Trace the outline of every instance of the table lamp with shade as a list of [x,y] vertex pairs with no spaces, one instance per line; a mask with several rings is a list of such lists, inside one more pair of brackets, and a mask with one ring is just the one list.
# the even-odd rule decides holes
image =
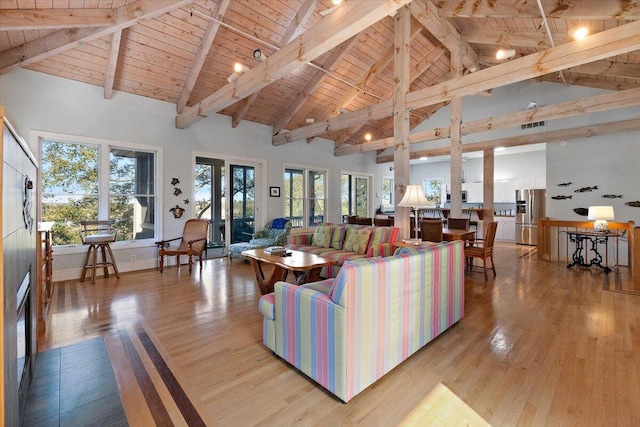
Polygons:
[[608,225],[607,220],[614,220],[614,211],[612,206],[590,206],[588,209],[588,220],[594,220],[594,231],[599,232],[608,232]]
[[418,184],[411,184],[406,187],[404,195],[402,199],[397,206],[402,207],[410,207],[414,212],[414,237],[413,242],[417,243],[421,241],[417,238],[418,228],[418,217],[419,209],[428,207],[429,203],[425,196],[422,186]]

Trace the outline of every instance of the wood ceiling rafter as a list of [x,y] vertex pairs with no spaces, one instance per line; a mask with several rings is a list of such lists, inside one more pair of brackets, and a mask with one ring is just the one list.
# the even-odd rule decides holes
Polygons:
[[122,30],[114,32],[111,37],[110,50],[107,65],[105,72],[104,87],[104,99],[111,99],[113,94],[113,88],[121,42]]
[[[623,82],[604,80],[580,76],[574,76],[565,72],[565,79],[567,80],[567,84],[572,85],[578,85],[586,87],[615,91],[622,91],[630,89],[637,88],[639,84]],[[554,74],[550,74],[532,79],[536,81],[543,81],[556,83],[560,83],[558,76]]]
[[[327,75],[324,71],[316,70],[315,74],[311,80],[309,81],[284,113],[280,115],[278,120],[273,126],[273,131],[274,135],[278,134],[301,108],[304,104],[308,96],[315,91],[325,79]],[[357,37],[353,36],[335,48],[325,62],[322,68],[326,71],[332,71],[336,65],[357,41]]]
[[[409,86],[420,76],[430,68],[441,57],[446,54],[446,50],[444,48],[437,46],[410,70],[410,81]],[[335,147],[336,149],[354,135],[365,123],[361,123],[353,126],[346,131],[344,139],[340,140],[344,137],[338,138],[335,143]],[[379,130],[377,134],[383,134],[383,129],[388,128],[393,126],[393,118],[384,119],[379,127]],[[393,95],[393,91],[391,91],[384,96],[388,99]]]
[[[204,36],[196,54],[194,61],[176,104],[177,113],[181,113],[184,109],[192,92],[214,40],[220,27],[219,22],[214,21],[210,21],[208,25]],[[218,21],[222,21],[231,0],[221,0],[217,5],[213,15]]]
[[[278,47],[285,45],[302,32],[303,27],[308,21],[312,15],[317,5],[317,0],[306,0],[292,21],[282,37]],[[241,121],[260,95],[261,90],[258,90],[250,96],[242,100],[238,108],[232,118],[232,127],[236,128]]]
[[226,85],[194,106],[188,108],[176,117],[176,126],[182,129],[207,114],[217,112],[235,103],[239,100],[251,94],[288,74],[303,65],[321,55],[385,17],[393,13],[412,0],[397,0],[392,2],[379,0],[364,2],[347,2],[325,18],[271,56],[269,60],[258,64],[252,69],[233,82]]
[[[493,149],[498,146],[505,147],[511,147],[542,143],[549,143],[575,139],[582,139],[597,136],[636,131],[640,130],[640,119],[631,119],[629,120],[612,122],[569,129],[503,138],[466,144],[462,145],[462,152],[475,152]],[[450,154],[450,147],[446,146],[431,149],[415,151],[410,154],[411,159],[418,159],[421,157],[433,157],[446,155]],[[393,155],[381,156],[377,158],[377,164],[393,162]]]
[[[542,47],[550,47],[551,45],[545,32],[522,31],[518,32],[503,30],[484,29],[467,29],[461,32],[461,39],[468,43],[491,45],[527,47],[531,47],[535,48]],[[572,40],[568,35],[555,33],[553,36],[554,41],[557,45],[566,43]]]
[[462,64],[466,69],[475,71],[479,69],[477,55],[473,48],[469,44],[462,41],[457,29],[445,19],[439,16],[436,8],[432,2],[427,0],[415,0],[408,6],[412,15],[437,39],[442,43],[445,48],[451,52],[457,52],[460,48],[462,51]]
[[107,36],[136,24],[139,20],[150,19],[169,12],[177,8],[190,4],[193,0],[138,0],[117,9],[117,15],[115,24],[97,28],[86,28],[59,30],[51,33],[46,36],[5,51],[0,54],[0,74],[4,74],[18,67],[34,64],[44,59],[76,47],[83,43]]
[[104,8],[69,8],[65,9],[0,9],[0,31],[35,30],[74,28],[90,28],[111,25],[116,23],[117,10]]
[[[467,135],[507,128],[536,121],[549,120],[554,120],[598,112],[607,111],[640,105],[640,88],[613,93],[541,107],[520,111],[513,113],[461,123],[461,131],[463,135]],[[340,156],[378,150],[384,150],[393,147],[393,138],[385,138],[364,144],[344,147],[334,152],[335,156]],[[438,140],[449,137],[449,127],[439,127],[409,135],[409,143],[414,144]]]
[[[498,87],[537,77],[575,66],[640,49],[640,23],[636,21],[589,36],[582,40],[557,46],[473,73],[429,87],[411,92],[407,96],[407,107],[421,108],[458,97],[474,94]],[[363,121],[380,119],[392,113],[392,102],[385,101],[363,109],[343,114],[342,116],[277,135],[273,139],[273,144],[278,145],[323,134],[329,130],[334,131],[347,128]]]
[[[627,1],[575,0],[564,0],[560,3],[556,0],[541,0],[548,19],[603,19],[640,20],[640,3]],[[527,18],[540,19],[540,11],[535,1],[518,2],[499,0],[458,0],[454,1],[444,0],[435,1],[439,16],[450,18]]]
[[606,61],[595,61],[591,63],[570,68],[567,71],[574,73],[578,73],[594,75],[598,75],[623,78],[626,79],[640,79],[640,64],[629,64],[615,63],[611,61]]

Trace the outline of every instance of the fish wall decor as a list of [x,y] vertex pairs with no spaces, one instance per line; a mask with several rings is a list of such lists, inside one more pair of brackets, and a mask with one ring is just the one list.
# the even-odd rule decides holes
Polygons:
[[629,202],[626,202],[625,205],[632,207],[640,207],[640,201],[633,201]]
[[575,213],[581,216],[587,216],[588,214],[588,208],[575,208],[573,209]]
[[558,186],[565,187],[566,187],[572,184],[572,182],[566,182],[564,183],[559,183]]
[[583,187],[576,190],[573,192],[590,192],[594,190],[596,190],[599,188],[596,186],[592,186],[594,187]]
[[612,199],[617,198],[623,198],[623,196],[622,195],[606,194],[601,196],[604,198]]
[[558,195],[556,196],[552,196],[551,199],[557,200],[561,200],[572,199],[572,195],[567,196],[565,195]]

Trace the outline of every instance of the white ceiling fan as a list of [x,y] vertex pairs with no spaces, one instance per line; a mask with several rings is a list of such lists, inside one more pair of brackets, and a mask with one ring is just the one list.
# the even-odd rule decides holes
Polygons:
[[319,12],[323,17],[326,16],[334,11],[341,6],[346,3],[346,0],[332,0],[332,3],[335,5],[323,11]]

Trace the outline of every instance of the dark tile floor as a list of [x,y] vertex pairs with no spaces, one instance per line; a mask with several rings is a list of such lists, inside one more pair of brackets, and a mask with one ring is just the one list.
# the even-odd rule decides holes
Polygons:
[[37,354],[34,378],[29,393],[25,416],[25,426],[128,426],[125,413],[119,395],[115,379],[103,339],[96,338],[70,346]]

